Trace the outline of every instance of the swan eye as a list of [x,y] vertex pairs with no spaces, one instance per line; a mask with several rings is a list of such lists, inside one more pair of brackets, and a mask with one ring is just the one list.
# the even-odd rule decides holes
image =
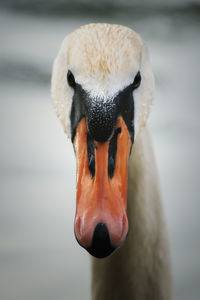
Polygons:
[[76,84],[74,76],[70,70],[68,70],[67,77],[67,79],[69,86],[74,87],[75,87]]
[[134,90],[135,89],[139,87],[141,82],[141,75],[139,70],[134,79],[133,85]]

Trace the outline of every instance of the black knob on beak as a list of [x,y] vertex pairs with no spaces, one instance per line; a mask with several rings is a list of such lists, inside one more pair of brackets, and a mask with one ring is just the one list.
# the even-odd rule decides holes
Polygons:
[[116,103],[114,103],[112,99],[107,99],[107,102],[102,99],[90,99],[90,102],[88,99],[89,105],[86,101],[86,114],[87,124],[89,132],[93,139],[99,142],[105,142],[112,136],[115,126],[117,119],[117,107]]

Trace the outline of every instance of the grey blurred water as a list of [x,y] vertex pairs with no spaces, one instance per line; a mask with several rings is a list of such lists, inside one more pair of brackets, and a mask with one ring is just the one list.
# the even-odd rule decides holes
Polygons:
[[[65,35],[80,25],[91,22],[99,22],[120,23],[131,27],[143,37],[149,46],[156,80],[156,96],[149,123],[151,128],[159,171],[166,217],[171,244],[174,279],[174,300],[200,300],[200,269],[199,208],[199,162],[200,144],[199,137],[200,123],[199,118],[200,38],[199,31],[200,19],[199,6],[174,7],[166,9],[157,8],[148,10],[144,7],[114,10],[111,6],[111,12],[95,13],[95,8],[90,12],[61,14],[59,8],[55,13],[46,6],[40,14],[38,10],[29,11],[24,1],[17,1],[21,3],[21,9],[0,8],[0,21],[1,44],[0,51],[0,88],[1,92],[0,127],[0,241],[0,300],[44,300],[89,299],[90,277],[88,254],[78,246],[73,233],[73,221],[75,209],[75,160],[71,143],[67,139],[55,115],[50,96],[50,75],[53,60]],[[13,1],[7,1],[7,6]]]

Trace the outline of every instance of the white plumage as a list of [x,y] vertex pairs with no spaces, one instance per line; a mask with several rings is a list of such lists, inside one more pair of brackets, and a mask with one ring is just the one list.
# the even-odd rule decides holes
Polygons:
[[79,28],[65,38],[54,64],[52,78],[52,95],[58,117],[61,121],[65,131],[69,137],[71,133],[70,124],[70,116],[73,93],[73,89],[67,85],[66,76],[68,68],[72,71],[77,82],[93,97],[106,99],[114,97],[118,92],[132,82],[139,69],[142,79],[140,87],[134,91],[135,121],[135,140],[129,161],[128,182],[128,197],[127,208],[129,224],[129,234],[123,246],[110,257],[100,260],[92,257],[92,300],[117,300],[128,299],[141,300],[145,299],[152,300],[170,300],[171,286],[169,252],[165,229],[155,164],[150,138],[146,124],[154,95],[154,81],[146,45],[139,35],[129,28],[120,25],[100,24],[89,24]]

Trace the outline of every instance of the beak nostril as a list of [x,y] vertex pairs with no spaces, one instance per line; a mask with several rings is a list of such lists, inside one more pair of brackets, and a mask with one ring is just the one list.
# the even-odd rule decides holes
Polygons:
[[108,164],[108,173],[111,180],[114,175],[115,165],[115,161],[117,150],[117,138],[119,133],[120,135],[121,131],[121,127],[118,127],[115,131],[113,136],[111,140],[110,141],[109,147]]
[[87,145],[88,161],[88,167],[90,171],[91,176],[91,180],[95,175],[95,147],[94,142],[88,132],[87,137]]
[[94,177],[95,173],[95,159],[94,155],[92,155],[89,157],[89,161],[88,166],[91,173],[91,179]]
[[113,157],[111,156],[109,157],[108,168],[108,172],[110,175],[110,177],[113,177],[115,165],[115,161]]

